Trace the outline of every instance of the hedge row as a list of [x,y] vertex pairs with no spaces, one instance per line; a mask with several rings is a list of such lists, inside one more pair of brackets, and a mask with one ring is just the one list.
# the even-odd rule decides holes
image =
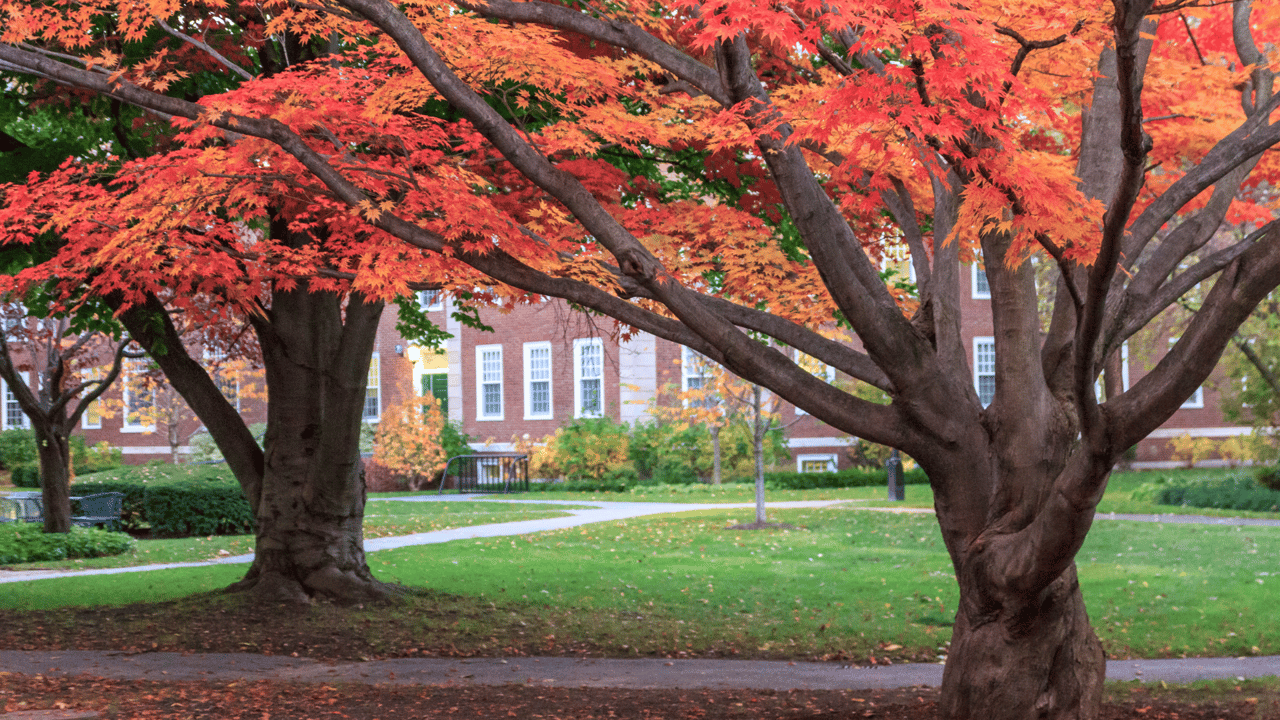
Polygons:
[[1247,476],[1236,476],[1223,479],[1175,485],[1171,484],[1161,487],[1156,495],[1156,502],[1160,504],[1192,507],[1269,512],[1280,512],[1280,491],[1261,486],[1254,477]]
[[253,515],[239,485],[224,465],[207,466],[147,466],[118,469],[83,477],[71,486],[71,495],[84,495],[103,492],[120,492],[124,494],[122,524],[126,529],[139,530],[149,528],[154,537],[177,537],[240,534],[252,533],[254,525]]
[[[838,472],[824,473],[764,472],[765,486],[771,490],[795,490],[880,486],[888,484],[885,470],[852,469]],[[534,492],[624,492],[633,488],[661,484],[640,481],[633,470],[622,468],[608,474],[600,480],[577,480],[561,482],[532,482],[530,488]],[[928,478],[922,469],[917,468],[904,473],[905,484],[928,484]],[[754,484],[754,478],[747,476],[730,476],[723,479],[725,484]]]
[[93,528],[73,527],[68,534],[43,532],[43,526],[37,523],[7,523],[0,526],[0,565],[116,555],[129,551],[134,547],[135,541],[128,534]]

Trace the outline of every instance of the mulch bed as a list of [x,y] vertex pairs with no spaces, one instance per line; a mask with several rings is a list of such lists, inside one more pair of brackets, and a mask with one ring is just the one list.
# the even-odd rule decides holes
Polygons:
[[[933,720],[936,716],[937,690],[924,688],[887,691],[788,691],[746,690],[714,691],[553,688],[520,685],[420,687],[346,685],[306,685],[277,682],[234,683],[122,681],[87,678],[50,678],[0,673],[0,709],[7,713],[46,709],[94,711],[102,718],[162,718],[244,720],[347,718],[354,720],[387,720],[407,718],[509,718],[559,720],[605,720],[691,718],[702,720],[787,719],[825,720],[871,718],[894,720]],[[1251,720],[1280,717],[1280,706],[1269,700],[1268,708],[1249,701],[1194,704],[1159,701],[1136,691],[1130,701],[1105,705],[1102,720]]]

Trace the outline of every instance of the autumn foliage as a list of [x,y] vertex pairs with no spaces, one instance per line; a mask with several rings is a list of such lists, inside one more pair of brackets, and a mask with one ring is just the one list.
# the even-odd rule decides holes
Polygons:
[[380,417],[374,441],[373,463],[407,479],[409,489],[419,489],[432,480],[437,473],[443,470],[448,457],[441,440],[441,430],[446,422],[438,401],[431,396],[408,399],[388,407]]

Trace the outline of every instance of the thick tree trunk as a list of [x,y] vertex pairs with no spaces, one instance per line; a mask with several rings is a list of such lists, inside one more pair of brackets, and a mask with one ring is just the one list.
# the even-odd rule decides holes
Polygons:
[[257,320],[269,396],[264,475],[256,508],[257,532],[256,556],[248,575],[233,589],[250,590],[266,599],[304,602],[319,596],[342,604],[386,597],[389,588],[373,578],[364,556],[362,521],[366,495],[358,443],[371,353],[382,305],[353,298],[344,306],[335,294],[299,290],[275,293],[269,320]]
[[1073,565],[1043,591],[1030,598],[1011,594],[998,598],[999,590],[989,586],[976,590],[983,582],[975,576],[961,579],[962,596],[944,672],[941,704],[942,716],[952,720],[1026,720],[1034,718],[1061,720],[1092,719],[1099,715],[1106,660],[1099,641],[1090,625]]
[[40,428],[37,423],[32,423],[37,425],[35,432],[41,477],[44,533],[68,533],[71,526],[71,509],[69,495],[70,469],[70,455],[68,439],[46,428]]
[[722,482],[722,459],[720,437],[722,427],[718,425],[710,425],[709,430],[712,439],[713,455],[713,466],[712,485],[720,485]]

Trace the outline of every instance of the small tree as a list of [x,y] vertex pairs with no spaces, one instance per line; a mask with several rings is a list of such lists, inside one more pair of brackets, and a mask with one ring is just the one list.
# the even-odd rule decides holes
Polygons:
[[[125,352],[125,342],[113,342],[105,336],[95,333],[73,334],[68,319],[62,318],[36,320],[27,316],[26,307],[10,301],[0,308],[0,373],[22,412],[29,418],[35,435],[40,468],[45,532],[64,533],[70,531],[71,515],[69,488],[72,471],[70,437],[85,411],[119,376]],[[35,388],[34,392],[26,379],[27,372],[34,372]]]
[[381,416],[374,440],[374,462],[393,472],[408,476],[410,489],[420,489],[443,469],[448,457],[442,438],[446,423],[438,401],[432,396],[409,398],[409,399],[388,407]]

